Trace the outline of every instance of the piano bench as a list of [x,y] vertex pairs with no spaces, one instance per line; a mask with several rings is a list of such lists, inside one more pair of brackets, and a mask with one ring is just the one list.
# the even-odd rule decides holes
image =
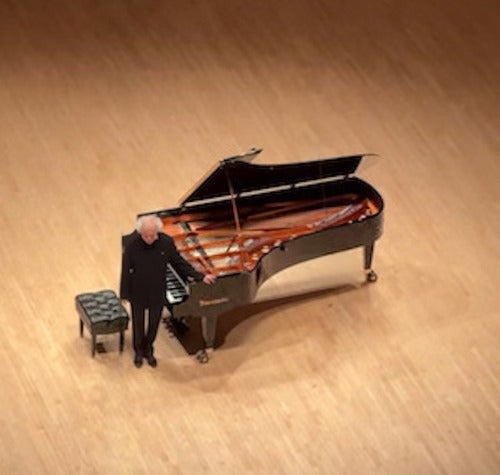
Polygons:
[[83,337],[83,327],[86,326],[92,337],[92,345],[91,352],[93,358],[96,350],[96,339],[97,335],[114,333],[119,332],[119,348],[121,353],[123,351],[124,341],[124,331],[128,328],[129,316],[116,294],[113,290],[103,290],[98,292],[78,294],[75,298],[75,302],[77,310],[79,314],[80,328],[80,337]]

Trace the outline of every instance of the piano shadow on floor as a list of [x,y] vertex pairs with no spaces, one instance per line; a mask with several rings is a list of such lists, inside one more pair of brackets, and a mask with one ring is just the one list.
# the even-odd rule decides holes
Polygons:
[[[365,284],[359,285],[348,284],[324,289],[308,291],[303,293],[277,298],[270,298],[241,307],[220,315],[218,319],[215,341],[215,349],[223,345],[228,334],[236,327],[244,321],[259,314],[275,309],[279,312],[281,307],[285,307],[322,297],[339,295],[351,291],[358,289]],[[189,326],[189,331],[183,334],[176,334],[175,336],[189,355],[195,355],[203,346],[203,339],[201,329],[200,317],[187,317],[186,321]]]

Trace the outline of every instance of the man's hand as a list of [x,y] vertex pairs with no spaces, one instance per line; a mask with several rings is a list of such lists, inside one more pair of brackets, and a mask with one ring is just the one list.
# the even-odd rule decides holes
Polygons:
[[213,284],[216,280],[217,279],[216,275],[212,274],[206,274],[203,279],[203,281],[205,284],[209,284],[209,285]]

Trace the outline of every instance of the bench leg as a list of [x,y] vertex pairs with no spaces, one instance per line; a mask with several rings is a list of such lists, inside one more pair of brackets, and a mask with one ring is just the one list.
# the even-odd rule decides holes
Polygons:
[[92,333],[92,357],[96,356],[95,355],[96,345],[96,334],[94,333]]
[[83,337],[83,327],[84,325],[82,319],[80,319],[80,337]]
[[123,351],[124,343],[124,332],[122,331],[120,331],[119,344],[119,349],[121,353]]

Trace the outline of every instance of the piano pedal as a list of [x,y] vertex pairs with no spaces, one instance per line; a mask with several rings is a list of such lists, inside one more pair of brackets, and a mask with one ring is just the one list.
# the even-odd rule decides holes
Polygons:
[[184,318],[178,319],[171,316],[166,319],[166,325],[168,330],[175,336],[181,336],[185,334],[191,329]]

